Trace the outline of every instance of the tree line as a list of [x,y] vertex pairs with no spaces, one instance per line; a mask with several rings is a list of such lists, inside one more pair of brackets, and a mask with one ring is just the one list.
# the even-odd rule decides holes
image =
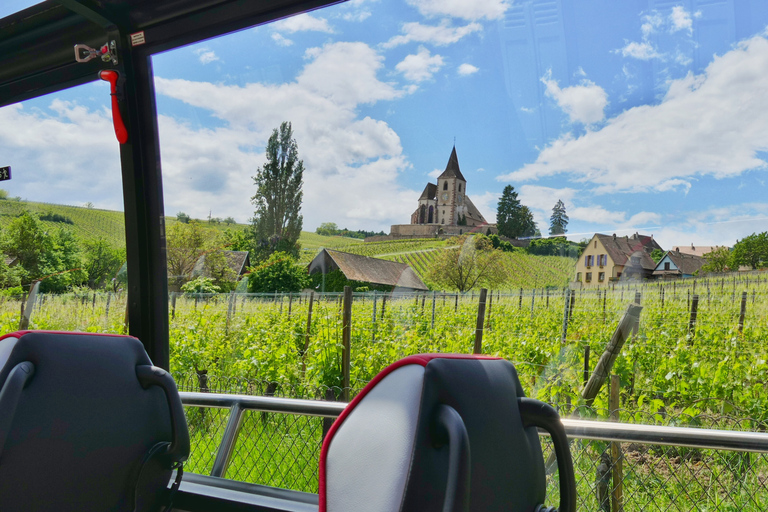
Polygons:
[[[520,202],[513,186],[507,185],[503,190],[502,195],[499,199],[497,209],[497,228],[499,235],[509,238],[541,238],[542,234],[535,222],[531,210]],[[550,220],[549,235],[555,236],[564,235],[567,231],[567,226],[569,221],[563,201],[559,199],[552,209]]]

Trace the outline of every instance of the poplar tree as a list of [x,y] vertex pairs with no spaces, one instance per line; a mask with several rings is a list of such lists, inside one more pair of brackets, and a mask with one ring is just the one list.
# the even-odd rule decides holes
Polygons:
[[254,251],[257,259],[264,259],[276,251],[285,251],[297,256],[299,248],[298,241],[302,228],[303,218],[300,213],[303,195],[302,189],[304,168],[303,161],[298,159],[298,147],[293,135],[291,122],[283,122],[278,129],[273,130],[266,147],[266,163],[257,170],[257,174],[253,178],[257,191],[251,200],[255,207],[251,230]]

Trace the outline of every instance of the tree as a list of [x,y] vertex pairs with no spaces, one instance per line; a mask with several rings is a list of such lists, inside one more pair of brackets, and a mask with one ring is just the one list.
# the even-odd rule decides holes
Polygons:
[[303,218],[300,214],[303,195],[302,189],[304,168],[303,161],[298,159],[297,143],[293,137],[291,122],[283,122],[278,129],[274,130],[267,143],[266,152],[267,162],[257,170],[257,174],[253,178],[258,190],[252,199],[255,209],[251,232],[254,242],[255,256],[264,258],[275,251],[286,251],[298,256],[298,240],[302,228]]
[[518,194],[516,193],[511,185],[507,185],[503,190],[502,196],[499,200],[497,208],[497,228],[500,235],[510,238],[515,238],[519,236],[516,230],[516,222],[521,206],[520,202],[517,198]]
[[330,222],[324,222],[316,229],[316,233],[321,235],[328,236],[334,236],[340,233],[337,224]]
[[166,250],[169,284],[180,286],[191,278],[191,274],[197,261],[206,249],[206,237],[200,222],[192,221],[188,223],[174,223],[169,226],[166,235]]
[[105,284],[110,282],[112,278],[116,276],[126,258],[124,249],[119,249],[115,248],[103,237],[83,241],[82,246],[84,250],[84,267],[88,275],[88,286],[93,289],[102,288]]
[[69,229],[60,228],[49,231],[35,215],[25,211],[8,225],[2,241],[2,249],[5,254],[18,260],[18,264],[21,268],[22,285],[26,285],[35,280],[44,279],[41,284],[41,292],[63,292],[71,286],[82,284],[87,278],[79,248],[78,241]]
[[189,223],[191,219],[190,218],[186,213],[182,212],[177,212],[176,217],[177,221],[183,223]]
[[521,206],[518,218],[518,224],[517,228],[519,233],[518,237],[532,237],[541,235],[534,220],[532,212],[528,207],[523,205]]
[[732,265],[732,258],[731,251],[726,247],[717,247],[717,248],[703,256],[706,262],[701,268],[702,272],[709,273],[723,273],[730,269]]
[[734,267],[741,265],[749,265],[753,270],[763,266],[768,265],[768,232],[763,232],[758,234],[754,233],[737,242],[734,247],[732,255]]
[[274,252],[265,262],[256,267],[252,267],[248,279],[248,292],[255,293],[297,292],[307,286],[309,279],[306,268],[298,264],[291,254],[283,252]]
[[492,288],[497,287],[505,281],[506,275],[502,262],[503,256],[502,251],[493,249],[491,240],[483,235],[464,235],[449,239],[445,244],[453,247],[438,252],[428,275],[429,280],[445,288],[466,292],[479,285]]
[[551,217],[550,218],[550,224],[549,235],[561,235],[567,233],[567,225],[569,221],[563,201],[559,199],[553,208]]
[[497,228],[499,235],[505,236],[509,238],[514,238],[535,236],[538,232],[532,213],[529,208],[521,204],[517,198],[518,194],[516,193],[511,185],[507,185],[504,189],[497,207]]
[[654,262],[654,263],[658,264],[660,260],[664,257],[665,253],[663,250],[659,249],[653,249],[650,256]]

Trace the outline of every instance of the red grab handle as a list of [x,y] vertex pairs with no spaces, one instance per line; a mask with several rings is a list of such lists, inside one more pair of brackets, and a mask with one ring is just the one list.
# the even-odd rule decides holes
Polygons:
[[99,78],[110,83],[111,89],[113,119],[113,123],[117,139],[120,144],[126,143],[128,139],[128,133],[122,119],[119,108],[117,94],[117,82],[119,75],[117,71],[111,70],[101,70],[99,73]]

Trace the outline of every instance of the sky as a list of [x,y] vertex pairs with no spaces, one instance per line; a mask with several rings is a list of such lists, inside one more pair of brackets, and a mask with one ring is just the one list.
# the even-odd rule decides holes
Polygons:
[[[389,232],[389,225],[408,223],[423,188],[444,170],[454,143],[469,197],[491,223],[503,188],[511,184],[546,235],[553,205],[562,198],[570,219],[567,235],[576,241],[596,233],[652,234],[665,249],[677,245],[732,245],[741,237],[768,229],[767,173],[768,141],[768,10],[760,0],[719,1],[605,0],[354,0],[153,56],[166,215],[184,212],[196,218],[231,217],[246,223],[252,215],[253,177],[265,161],[264,148],[271,131],[290,120],[305,168],[303,213],[305,231],[331,221],[341,227]],[[122,209],[118,146],[112,131],[107,83],[96,82],[0,109],[0,165],[12,165],[14,177],[4,188],[12,195],[39,201]],[[30,2],[10,0],[0,15]]]

